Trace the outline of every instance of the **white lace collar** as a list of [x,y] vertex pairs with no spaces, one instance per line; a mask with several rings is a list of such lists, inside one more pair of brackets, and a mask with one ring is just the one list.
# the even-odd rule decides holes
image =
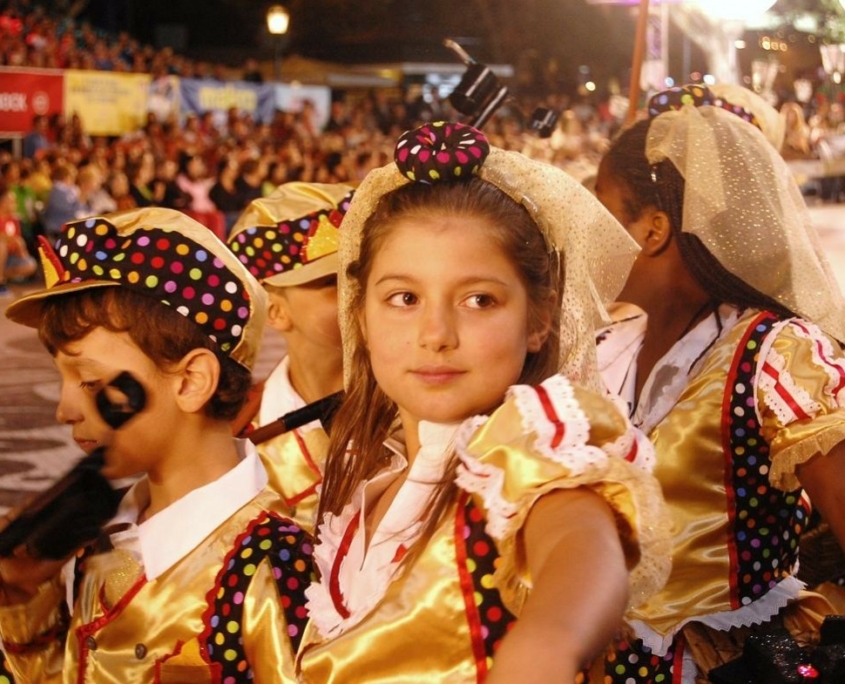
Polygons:
[[[335,637],[361,621],[382,599],[400,567],[402,557],[418,539],[422,531],[431,497],[441,483],[459,424],[437,424],[420,422],[419,429],[421,447],[409,470],[400,432],[384,444],[394,453],[387,466],[369,481],[360,484],[349,503],[338,516],[328,516],[320,526],[314,559],[320,572],[320,581],[311,585],[307,591],[310,618],[325,638]],[[364,521],[368,510],[389,485],[407,471],[406,478],[372,536],[369,546],[365,549]]]

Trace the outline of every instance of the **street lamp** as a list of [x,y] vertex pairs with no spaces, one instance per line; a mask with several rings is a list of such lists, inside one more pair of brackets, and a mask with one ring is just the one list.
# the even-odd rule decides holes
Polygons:
[[280,70],[279,47],[280,37],[288,32],[290,17],[288,10],[283,5],[273,5],[268,10],[266,16],[268,31],[273,35],[274,47],[274,71],[275,81],[280,81]]

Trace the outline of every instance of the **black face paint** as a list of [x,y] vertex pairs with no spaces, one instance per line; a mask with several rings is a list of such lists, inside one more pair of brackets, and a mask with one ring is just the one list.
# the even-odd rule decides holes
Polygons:
[[[101,446],[83,458],[64,476],[15,514],[8,526],[0,532],[0,557],[11,557],[21,545],[31,557],[44,559],[62,559],[97,538],[103,525],[114,517],[122,496],[100,472],[106,461],[107,446]],[[124,371],[103,387],[95,396],[96,406],[104,421],[115,430],[119,429],[146,407],[146,393],[142,385],[129,373]]]

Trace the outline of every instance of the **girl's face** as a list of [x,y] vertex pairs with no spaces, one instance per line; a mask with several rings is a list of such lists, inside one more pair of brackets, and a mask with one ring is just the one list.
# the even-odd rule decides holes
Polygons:
[[[653,207],[646,207],[639,217],[632,220],[626,207],[626,202],[630,196],[630,190],[611,172],[606,159],[600,163],[595,188],[596,197],[623,227],[642,249],[646,248],[653,217],[656,211]],[[645,252],[640,252],[632,267],[623,290],[619,296],[620,301],[640,302],[642,296],[650,295],[657,284],[651,269],[653,264]]]
[[397,220],[375,257],[366,284],[366,294],[360,320],[375,377],[382,390],[397,404],[405,430],[416,430],[419,421],[454,422],[488,411],[502,401],[506,389],[518,380],[528,353],[540,350],[547,333],[530,330],[528,292],[511,260],[491,236],[491,226],[486,219],[470,216],[437,215],[425,217],[408,217]]
[[[106,465],[102,473],[110,478],[121,478],[145,472],[154,472],[159,464],[166,456],[167,443],[173,436],[177,427],[179,411],[168,388],[175,380],[174,376],[167,376],[136,346],[127,333],[114,333],[102,328],[97,328],[55,355],[55,363],[61,376],[61,392],[56,414],[58,421],[71,426],[74,440],[88,454],[99,446],[108,446]],[[123,371],[128,371],[141,383],[147,394],[146,408],[117,431],[103,421],[95,405],[95,394]]]

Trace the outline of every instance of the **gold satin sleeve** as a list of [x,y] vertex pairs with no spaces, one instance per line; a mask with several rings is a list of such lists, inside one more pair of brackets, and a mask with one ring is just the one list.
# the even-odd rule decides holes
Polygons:
[[[772,465],[770,479],[773,485],[785,491],[790,491],[801,487],[794,470],[799,466],[817,455],[826,455],[834,446],[845,440],[845,407],[841,406],[829,389],[833,381],[814,353],[824,341],[799,335],[790,324],[781,329],[770,348],[784,359],[784,370],[780,371],[782,377],[793,386],[784,387],[790,394],[801,395],[815,403],[816,411],[811,417],[785,422],[766,400],[766,391],[758,384],[756,399],[762,422],[762,434],[770,444]],[[837,344],[827,337],[830,350],[838,349]],[[843,359],[840,353],[836,358],[841,365]]]
[[304,432],[298,430],[290,431],[257,446],[257,450],[268,473],[270,488],[279,493],[290,509],[286,516],[313,535],[315,529],[318,500],[317,489],[322,480],[322,472],[327,453],[329,439],[327,433],[321,428],[314,428]]
[[8,667],[17,682],[44,684],[62,681],[65,641],[56,637],[39,644],[39,638],[54,631],[61,623],[61,603],[64,599],[62,578],[58,577],[39,586],[38,592],[28,603],[0,608],[0,634],[7,649],[6,658]]
[[621,458],[608,455],[600,447],[614,443],[628,434],[632,446],[635,440],[633,429],[611,400],[588,390],[573,387],[575,400],[589,423],[589,435],[585,443],[574,448],[577,467],[571,469],[562,462],[539,452],[536,446],[537,433],[529,428],[516,401],[509,400],[478,429],[467,444],[466,455],[477,460],[488,473],[493,472],[502,489],[498,492],[473,494],[489,521],[494,509],[504,505],[508,519],[505,533],[495,540],[501,557],[495,579],[505,604],[513,613],[518,613],[531,583],[526,561],[522,530],[532,507],[542,496],[557,490],[587,487],[602,497],[613,512],[630,572],[631,605],[637,605],[662,587],[669,575],[671,524],[659,485],[651,474]]
[[258,567],[245,595],[242,631],[244,639],[244,650],[252,668],[255,684],[296,684],[297,680],[295,669],[294,651],[288,631],[288,627],[270,563],[265,559]]
[[[266,559],[258,565],[244,597],[244,611],[240,626],[245,654],[253,673],[252,681],[258,684],[295,684],[297,680],[294,670],[294,652],[288,633],[288,629],[270,564]],[[158,664],[157,682],[164,684],[209,684],[218,680],[212,668],[202,656],[198,637],[194,637],[181,647],[178,653],[167,658]]]

